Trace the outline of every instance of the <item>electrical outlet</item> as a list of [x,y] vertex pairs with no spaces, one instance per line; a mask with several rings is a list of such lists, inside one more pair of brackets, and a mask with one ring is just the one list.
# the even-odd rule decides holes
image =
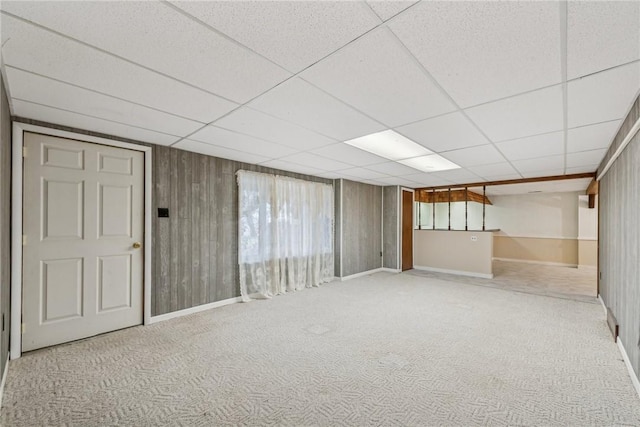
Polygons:
[[476,241],[478,240],[478,237],[476,236],[471,236],[471,241],[475,242]]

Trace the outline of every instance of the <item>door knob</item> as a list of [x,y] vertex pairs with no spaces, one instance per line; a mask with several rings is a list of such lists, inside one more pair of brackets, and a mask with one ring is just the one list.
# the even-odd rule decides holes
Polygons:
[[134,242],[133,245],[132,245],[134,249],[138,249],[142,247],[140,246],[142,246],[140,242]]

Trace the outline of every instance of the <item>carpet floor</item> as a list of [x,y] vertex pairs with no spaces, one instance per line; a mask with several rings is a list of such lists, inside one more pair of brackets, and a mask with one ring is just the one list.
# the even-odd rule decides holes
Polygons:
[[494,278],[490,279],[419,270],[412,270],[407,273],[424,277],[497,288],[526,293],[572,299],[587,302],[596,302],[597,292],[597,269],[593,267],[586,267],[578,268],[562,266],[532,264],[510,261],[493,260],[493,267]]
[[569,426],[640,425],[640,401],[605,323],[601,305],[404,274],[380,273],[345,282],[336,282],[270,300],[232,305],[148,326],[131,328],[81,341],[28,353],[10,364],[1,415],[2,426],[67,425],[95,426],[102,425],[359,425],[519,425]]

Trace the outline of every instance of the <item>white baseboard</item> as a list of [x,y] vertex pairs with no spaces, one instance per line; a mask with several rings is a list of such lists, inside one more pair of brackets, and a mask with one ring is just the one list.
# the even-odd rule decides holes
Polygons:
[[339,280],[344,281],[351,280],[360,277],[384,271],[384,269],[382,268],[378,268],[374,269],[358,273],[343,277]]
[[150,324],[152,324],[167,320],[192,314],[207,310],[224,306],[241,302],[243,298],[239,297],[236,297],[197,306],[177,311],[150,317]]
[[605,319],[608,315],[608,311],[606,306],[600,294],[598,294],[598,297],[597,297],[601,304],[603,308],[605,317]]
[[484,278],[491,279],[495,276],[492,274],[481,273],[456,270],[443,269],[439,268],[423,266],[414,266],[413,268],[417,270],[436,272],[451,274],[464,276]]
[[632,383],[639,397],[640,397],[640,381],[637,376],[632,366],[631,362],[621,341],[619,336],[617,342],[618,347],[622,355],[632,381]]
[[382,272],[395,273],[399,273],[402,271],[398,269],[386,268],[383,267],[381,270]]
[[576,264],[561,263],[530,260],[526,260],[506,258],[494,257],[493,260],[500,261],[513,262],[529,264],[556,266],[576,268],[579,266]]
[[9,365],[10,354],[11,353],[7,354],[7,358],[3,373],[1,382],[0,383],[0,409],[2,406],[3,394],[7,377]]

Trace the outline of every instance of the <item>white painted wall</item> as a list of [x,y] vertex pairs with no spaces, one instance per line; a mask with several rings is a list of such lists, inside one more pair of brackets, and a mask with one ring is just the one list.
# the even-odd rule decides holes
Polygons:
[[579,192],[569,192],[565,193],[542,193],[518,195],[490,196],[493,206],[487,206],[486,223],[486,229],[501,229],[498,234],[519,237],[565,238],[576,239],[579,231],[578,210]]
[[579,201],[578,216],[579,228],[578,239],[583,240],[597,240],[598,230],[598,201],[596,196],[596,203],[595,208],[591,209],[588,208],[588,195],[579,195]]

